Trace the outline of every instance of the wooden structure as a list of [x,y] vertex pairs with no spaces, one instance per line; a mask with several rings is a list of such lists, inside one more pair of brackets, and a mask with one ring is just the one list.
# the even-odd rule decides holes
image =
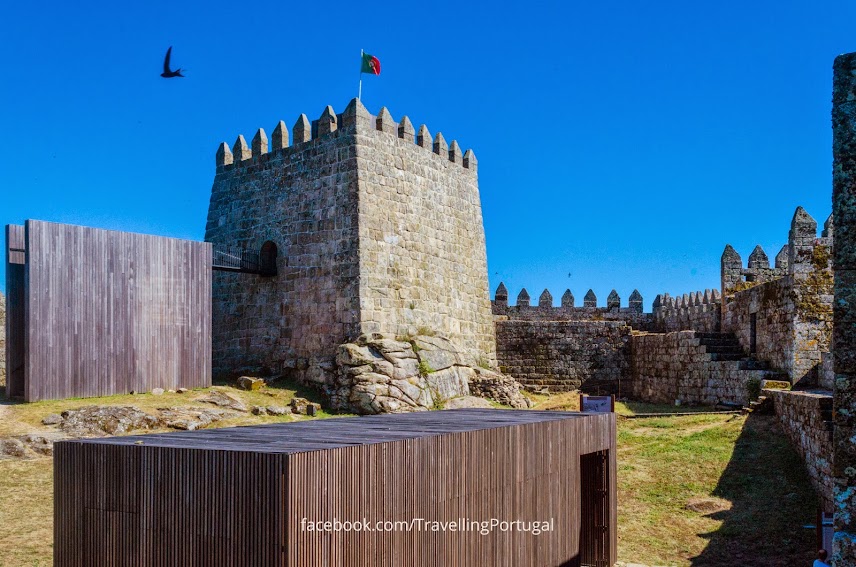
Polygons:
[[24,226],[7,225],[7,395],[29,401],[106,395],[164,388],[209,386],[211,382],[211,244],[155,236],[28,220]]
[[[517,410],[478,410],[472,409],[334,419],[129,437],[64,441],[55,443],[55,560],[56,567],[141,565],[156,566],[322,566],[353,567],[371,565],[446,566],[612,566],[616,559],[615,415]],[[517,530],[497,524],[483,535],[468,521],[491,521],[520,523]],[[532,521],[550,522],[553,529],[534,535]],[[362,530],[336,530],[336,522],[359,522]],[[329,522],[330,531],[310,531],[313,522]],[[458,521],[455,531],[430,523]]]

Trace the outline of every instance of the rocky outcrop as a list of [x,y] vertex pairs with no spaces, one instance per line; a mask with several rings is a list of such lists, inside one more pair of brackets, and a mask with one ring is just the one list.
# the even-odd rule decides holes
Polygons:
[[[339,345],[335,368],[317,372],[322,378],[322,387],[329,398],[332,408],[364,414],[393,413],[439,409],[453,399],[470,396],[470,383],[479,380],[501,382],[506,386],[490,390],[497,395],[496,401],[517,407],[528,407],[512,391],[522,398],[518,384],[512,379],[493,372],[469,366],[454,345],[444,337],[419,335],[407,341],[398,340],[377,333],[361,336],[355,342]],[[480,391],[488,391],[487,387],[480,387]]]
[[517,409],[527,409],[532,405],[529,399],[524,396],[521,391],[521,384],[512,378],[486,369],[476,368],[474,377],[469,382],[470,390],[473,395],[490,399],[501,404]]

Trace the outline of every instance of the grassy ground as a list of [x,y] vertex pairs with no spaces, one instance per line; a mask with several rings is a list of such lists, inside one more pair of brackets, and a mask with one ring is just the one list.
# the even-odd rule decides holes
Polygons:
[[[803,464],[782,434],[774,416],[700,415],[693,416],[622,419],[618,426],[619,560],[661,565],[698,566],[750,565],[759,566],[810,565],[814,555],[814,532],[801,526],[813,523],[817,503]],[[621,405],[617,409],[624,414],[672,411],[676,408],[641,404]]]
[[[800,460],[781,435],[773,417],[704,414],[688,416],[620,419],[618,428],[619,552],[620,561],[673,566],[738,565],[811,565],[814,532],[800,527],[814,521],[815,498]],[[51,565],[52,558],[52,458],[0,461],[0,567]],[[135,405],[141,409],[198,404],[190,399],[198,394],[142,395],[0,406],[0,436],[42,430],[41,417],[83,405]],[[295,392],[310,398],[294,384],[284,384],[269,393],[229,391],[249,405],[286,405]],[[578,395],[570,393],[551,396],[535,396],[537,409],[577,410]],[[630,403],[616,406],[618,414],[673,412],[675,407]],[[283,418],[246,416],[219,425],[268,422]],[[687,509],[690,503],[700,512]]]

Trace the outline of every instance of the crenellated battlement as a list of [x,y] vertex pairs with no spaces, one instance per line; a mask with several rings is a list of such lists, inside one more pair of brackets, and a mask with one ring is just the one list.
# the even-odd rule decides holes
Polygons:
[[[572,309],[583,311],[595,309],[606,311],[629,311],[642,313],[643,298],[637,289],[632,292],[628,302],[628,307],[621,308],[621,299],[616,290],[612,290],[607,299],[606,307],[597,308],[597,298],[593,290],[589,289],[584,298],[583,307],[574,307],[575,298],[569,288],[562,294],[560,306],[553,306],[553,296],[548,289],[544,289],[539,297],[537,305],[531,305],[531,297],[524,287],[518,294],[514,307],[519,308],[567,310]],[[493,303],[496,308],[509,307],[508,300],[508,291],[505,285],[501,282],[495,292]]]
[[831,250],[834,231],[833,221],[831,216],[826,220],[820,238],[817,234],[818,223],[802,207],[798,207],[792,219],[787,244],[783,245],[776,256],[772,268],[765,250],[758,244],[752,251],[745,266],[740,255],[730,244],[726,245],[721,258],[721,285],[725,294],[729,296],[754,286],[784,277],[810,273],[817,262],[816,248],[822,256],[829,256],[823,249]]
[[653,303],[653,313],[656,329],[661,332],[669,332],[683,330],[692,330],[706,332],[718,331],[721,309],[721,296],[719,290],[713,289],[706,289],[683,294],[673,297],[667,293],[657,295]]
[[441,159],[454,163],[473,174],[477,174],[477,159],[472,149],[463,150],[455,139],[448,143],[441,131],[432,137],[426,125],[422,124],[417,132],[406,115],[397,123],[387,108],[383,106],[376,116],[369,113],[358,99],[353,99],[341,114],[336,113],[332,106],[327,106],[317,120],[310,121],[306,114],[300,115],[291,130],[291,138],[284,121],[280,121],[273,130],[270,144],[265,129],[258,128],[249,146],[243,135],[239,135],[232,147],[223,141],[219,146],[215,156],[217,173],[229,171],[239,167],[248,167],[293,151],[303,145],[347,129],[356,129],[362,133],[377,132],[396,137],[425,149]]

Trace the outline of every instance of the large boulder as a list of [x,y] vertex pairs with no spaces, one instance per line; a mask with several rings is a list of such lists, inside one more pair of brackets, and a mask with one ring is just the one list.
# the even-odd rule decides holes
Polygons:
[[[484,376],[485,370],[466,365],[466,359],[446,337],[420,335],[407,340],[397,340],[378,333],[360,336],[356,341],[340,345],[336,354],[333,378],[326,381],[323,386],[333,408],[365,414],[412,412],[447,407],[450,400],[471,400],[471,383],[482,375],[483,390],[491,393],[498,402],[517,407],[528,407],[516,381],[493,372]],[[499,380],[493,377],[499,377],[502,386],[488,388],[486,382]],[[463,402],[452,402],[453,407]]]

